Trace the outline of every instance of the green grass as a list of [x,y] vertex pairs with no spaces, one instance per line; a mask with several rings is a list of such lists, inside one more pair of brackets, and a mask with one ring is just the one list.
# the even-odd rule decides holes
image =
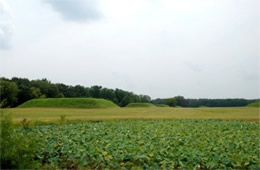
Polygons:
[[145,107],[153,107],[156,106],[150,103],[130,103],[125,107],[132,108]]
[[168,105],[164,104],[155,104],[155,106],[160,107],[170,107]]
[[260,101],[259,101],[252,103],[247,106],[251,107],[260,107]]
[[46,98],[42,99],[34,99],[26,102],[19,106],[19,108],[33,108],[37,107],[44,108],[102,108],[117,107],[117,105],[110,101],[103,99],[85,98]]
[[110,108],[89,109],[67,108],[16,108],[2,109],[3,112],[12,114],[15,121],[20,121],[25,118],[29,120],[52,121],[59,121],[62,115],[66,116],[66,120],[80,120],[84,121],[93,120],[127,120],[125,119],[137,120],[150,119],[148,120],[169,119],[207,119],[234,120],[238,120],[259,121],[259,108],[255,107],[231,107],[219,108],[221,107],[213,108],[209,107],[203,108],[183,108],[161,107],[125,108],[114,107]]

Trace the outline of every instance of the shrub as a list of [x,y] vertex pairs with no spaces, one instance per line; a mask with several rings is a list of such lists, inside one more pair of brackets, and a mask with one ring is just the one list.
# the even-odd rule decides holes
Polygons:
[[66,116],[65,115],[61,115],[61,120],[60,118],[61,123],[64,123],[65,122],[65,118]]
[[30,121],[25,118],[21,121],[21,123],[23,128],[25,129],[29,129],[30,127]]
[[11,116],[1,113],[0,142],[1,161],[0,165],[0,169],[20,169],[37,168],[40,164],[36,161],[35,152],[37,151],[38,147],[37,142],[39,142],[39,137],[38,139],[35,135],[33,136],[21,131],[18,134],[17,128],[13,124]]

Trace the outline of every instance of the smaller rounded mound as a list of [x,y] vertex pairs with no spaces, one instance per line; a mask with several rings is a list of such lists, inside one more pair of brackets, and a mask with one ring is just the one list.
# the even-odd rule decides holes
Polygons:
[[33,99],[26,102],[20,105],[19,108],[36,108],[34,107],[43,108],[100,108],[119,107],[111,101],[103,99],[87,98],[44,98],[42,99]]
[[254,102],[247,105],[247,106],[252,107],[260,107],[260,101],[256,101],[258,102]]
[[155,104],[155,106],[160,107],[170,107],[168,105],[164,104]]
[[129,103],[126,107],[132,108],[141,107],[154,107],[156,106],[150,103]]

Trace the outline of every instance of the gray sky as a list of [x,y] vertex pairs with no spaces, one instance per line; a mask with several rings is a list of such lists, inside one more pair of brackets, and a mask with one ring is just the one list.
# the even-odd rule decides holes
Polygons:
[[36,79],[46,78],[55,83],[63,83],[73,85],[79,84],[85,86],[100,85],[110,88],[119,88],[139,94],[146,94],[154,98],[182,95],[188,98],[260,98],[259,88],[260,74],[259,62],[260,54],[260,33],[259,22],[260,0],[254,0],[108,0],[0,0],[0,76],[11,78],[15,76]]

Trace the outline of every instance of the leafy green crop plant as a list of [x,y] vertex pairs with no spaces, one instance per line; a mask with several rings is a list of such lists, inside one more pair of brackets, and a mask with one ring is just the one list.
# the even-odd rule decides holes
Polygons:
[[43,165],[46,166],[50,165],[54,167],[65,168],[80,168],[101,169],[105,168],[112,169],[129,169],[131,168],[158,169],[224,169],[228,168],[235,169],[255,169],[259,168],[260,161],[259,142],[259,122],[228,121],[206,120],[166,120],[146,121],[138,120],[136,121],[115,121],[93,122],[72,123],[35,126],[30,133],[39,135],[44,139],[37,154]]

